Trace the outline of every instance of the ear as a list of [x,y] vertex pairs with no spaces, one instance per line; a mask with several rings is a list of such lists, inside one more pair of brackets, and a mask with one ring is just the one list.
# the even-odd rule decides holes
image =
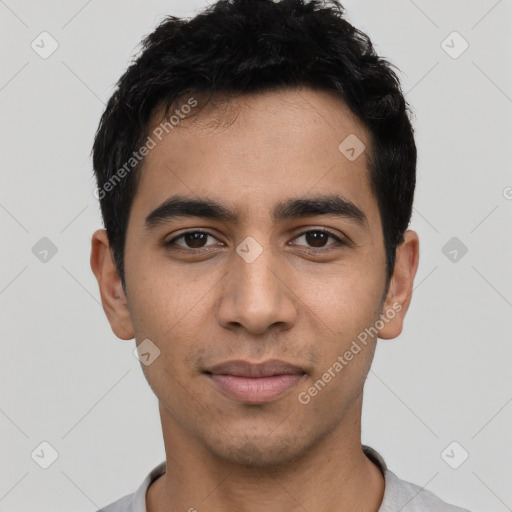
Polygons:
[[116,269],[106,230],[100,229],[93,233],[91,244],[91,253],[90,262],[91,268],[98,282],[103,308],[114,334],[119,338],[123,340],[129,340],[134,338],[134,333],[126,298],[119,275]]
[[404,240],[397,249],[396,258],[393,274],[389,285],[389,289],[384,303],[381,315],[384,325],[379,331],[378,337],[384,339],[392,339],[397,337],[402,331],[405,316],[411,300],[414,281],[419,261],[419,239],[417,233],[411,230],[407,230],[404,234]]

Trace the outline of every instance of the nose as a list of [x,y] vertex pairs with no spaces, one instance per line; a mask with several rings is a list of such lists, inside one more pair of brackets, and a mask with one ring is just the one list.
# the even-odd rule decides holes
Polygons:
[[261,334],[272,327],[279,330],[287,330],[295,323],[297,316],[297,301],[293,291],[293,287],[283,268],[283,262],[279,262],[270,249],[266,247],[254,261],[245,259],[237,253],[233,254],[232,266],[222,283],[220,302],[217,310],[218,320],[223,327],[230,329],[243,327],[248,332],[255,335]]

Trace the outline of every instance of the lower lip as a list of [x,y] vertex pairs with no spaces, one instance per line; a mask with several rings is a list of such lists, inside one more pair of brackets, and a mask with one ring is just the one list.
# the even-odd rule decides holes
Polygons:
[[231,398],[244,403],[253,404],[258,404],[270,402],[280,397],[297,384],[305,374],[287,374],[256,378],[252,378],[229,375],[213,374],[208,375],[218,388]]

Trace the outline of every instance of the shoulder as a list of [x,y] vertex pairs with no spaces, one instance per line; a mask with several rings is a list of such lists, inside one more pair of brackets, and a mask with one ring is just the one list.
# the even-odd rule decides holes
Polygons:
[[468,510],[448,503],[442,500],[433,493],[415,484],[400,479],[394,473],[387,469],[385,474],[386,484],[386,489],[383,502],[378,512],[394,512],[398,510],[402,512],[428,512],[432,511],[439,512],[469,512]]
[[146,476],[138,488],[135,492],[124,496],[116,501],[104,507],[96,512],[146,512],[146,494],[150,485],[166,471],[166,461],[164,460],[151,470]]
[[370,446],[363,445],[363,451],[367,457],[371,460],[378,466],[385,478],[385,487],[383,499],[378,512],[471,512],[466,509],[452,505],[444,501],[431,492],[413,483],[401,479],[390,470],[381,454]]
[[132,504],[134,493],[125,496],[106,506],[102,508],[96,512],[132,512]]

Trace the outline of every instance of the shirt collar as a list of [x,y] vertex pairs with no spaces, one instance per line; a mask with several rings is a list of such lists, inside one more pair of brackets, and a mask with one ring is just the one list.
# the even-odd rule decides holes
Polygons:
[[[166,461],[164,460],[154,468],[151,471],[146,477],[134,494],[132,499],[130,512],[147,512],[146,505],[146,494],[150,485],[166,471]],[[384,510],[386,505],[392,484],[391,477],[395,475],[391,475],[383,458],[376,450],[366,445],[362,445],[363,453],[378,467],[385,478],[385,491],[382,503],[379,512]]]

